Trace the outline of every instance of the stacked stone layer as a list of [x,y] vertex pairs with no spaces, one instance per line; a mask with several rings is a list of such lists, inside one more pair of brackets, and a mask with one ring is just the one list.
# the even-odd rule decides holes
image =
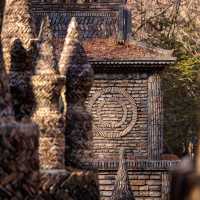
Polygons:
[[[152,200],[165,200],[169,198],[169,188],[170,182],[169,180],[170,178],[167,172],[161,171],[135,171],[129,170],[129,177],[130,185],[136,200],[147,200],[145,199]],[[103,170],[105,171],[100,171],[98,175],[100,195],[102,200],[109,200],[112,194],[112,189],[113,191],[115,181],[116,171],[114,172]]]

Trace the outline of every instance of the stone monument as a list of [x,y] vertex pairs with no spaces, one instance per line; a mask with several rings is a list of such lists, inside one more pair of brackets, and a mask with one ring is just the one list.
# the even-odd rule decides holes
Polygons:
[[[65,38],[68,25],[72,17],[76,17],[77,22],[79,25],[83,40],[82,45],[90,63],[94,71],[94,82],[87,98],[83,100],[76,95],[70,100],[71,88],[79,88],[79,82],[75,81],[74,83],[66,82],[67,108],[67,113],[70,114],[67,120],[71,125],[66,127],[66,143],[70,144],[69,152],[73,150],[72,145],[77,146],[79,140],[80,142],[81,151],[73,151],[71,161],[78,159],[78,164],[83,168],[97,171],[100,196],[101,200],[107,200],[111,198],[119,163],[118,158],[118,153],[121,148],[126,148],[128,178],[130,182],[130,186],[134,195],[135,199],[164,200],[169,198],[170,179],[169,168],[177,164],[177,161],[163,160],[163,116],[162,99],[161,74],[165,67],[174,63],[176,59],[167,51],[156,48],[151,48],[135,41],[131,37],[132,24],[129,9],[124,1],[114,1],[86,2],[82,4],[61,2],[55,3],[51,2],[47,3],[36,0],[32,1],[34,17],[39,25],[44,16],[49,16],[53,32],[57,58],[61,57],[61,61],[66,61],[61,69],[61,72],[67,73],[71,80],[80,80],[84,82],[84,79],[75,78],[82,70],[81,65],[77,65],[77,61],[71,60],[74,51],[80,46],[76,37],[71,39],[70,53],[64,55],[69,57],[64,60],[62,54],[63,44],[70,40]],[[76,111],[82,111],[83,106],[86,108],[88,113],[92,114],[92,128],[83,129],[83,119],[81,113]],[[75,63],[73,68],[67,67],[68,63]],[[79,133],[85,132],[75,137],[77,129]],[[87,148],[81,148],[86,144],[90,146]],[[84,152],[79,160],[80,152]],[[81,142],[88,138],[87,143]],[[74,111],[75,107],[79,108]],[[81,104],[81,108],[77,107]],[[66,159],[68,155],[66,152]]]

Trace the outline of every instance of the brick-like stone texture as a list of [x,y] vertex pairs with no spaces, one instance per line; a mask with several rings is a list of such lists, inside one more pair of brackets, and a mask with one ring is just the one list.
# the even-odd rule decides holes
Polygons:
[[147,105],[148,97],[148,73],[139,73],[121,74],[95,74],[95,80],[87,100],[87,104],[88,110],[93,114],[93,152],[96,158],[117,157],[120,147],[125,147],[128,157],[141,158],[147,158],[148,146],[148,132],[147,125],[148,103]]
[[[130,183],[134,196],[136,200],[155,200],[168,199],[165,197],[164,199],[164,190],[167,183],[168,185],[168,180],[167,178],[164,182],[162,176],[167,174],[165,172],[153,171],[134,171],[130,170],[129,173],[129,179]],[[100,192],[101,200],[106,200],[110,199],[114,185],[115,181],[116,171],[100,171],[98,175],[99,187]]]

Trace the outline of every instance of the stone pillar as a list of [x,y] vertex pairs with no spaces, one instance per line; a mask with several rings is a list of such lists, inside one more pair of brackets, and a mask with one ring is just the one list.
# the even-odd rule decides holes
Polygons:
[[[36,125],[29,122],[19,123],[15,122],[14,117],[11,101],[11,97],[8,84],[8,79],[7,75],[5,71],[2,52],[1,45],[1,40],[0,43],[0,156],[0,199],[33,199],[36,197],[38,192],[39,176],[38,167],[39,169],[38,150],[38,130]],[[2,0],[0,4],[0,13],[3,13],[4,7],[4,1]],[[1,30],[2,15],[0,15],[0,34]]]
[[16,118],[19,120],[25,116],[30,116],[32,111],[32,107],[34,103],[34,97],[33,99],[32,89],[30,81],[30,76],[32,75],[33,67],[33,62],[35,54],[34,51],[35,46],[32,41],[34,37],[34,29],[31,16],[30,9],[29,0],[6,0],[2,32],[1,36],[4,55],[4,60],[6,72],[9,74],[9,84],[11,89],[11,93],[13,101],[13,105],[15,113]]
[[81,42],[80,34],[78,25],[75,18],[73,18],[69,25],[68,32],[65,41],[59,64],[59,70],[61,74],[66,76],[66,85],[65,100],[67,103],[67,111],[66,116],[67,124],[65,133],[66,135],[66,157],[68,164],[79,165],[80,167],[80,162],[91,157],[90,142],[91,132],[92,126],[91,121],[92,119],[90,113],[87,112],[85,104],[86,99],[88,95],[93,82],[93,71],[91,66],[88,62],[87,57]]
[[50,24],[48,19],[44,19],[46,20],[42,23],[42,31],[40,41],[40,45],[39,56],[35,70],[35,73],[32,77],[33,90],[35,95],[36,101],[36,109],[31,119],[38,124],[40,129],[39,152],[40,168],[45,170],[50,169],[64,169],[64,159],[65,141],[64,134],[65,126],[64,119],[62,114],[59,110],[59,99],[61,90],[64,84],[64,78],[59,75],[55,68],[54,56],[54,52],[52,44],[53,36],[50,28]]
[[160,74],[158,73],[154,73],[149,76],[148,83],[148,158],[151,159],[156,160],[160,159],[160,156],[162,152],[163,146],[163,117],[162,98],[161,83]]

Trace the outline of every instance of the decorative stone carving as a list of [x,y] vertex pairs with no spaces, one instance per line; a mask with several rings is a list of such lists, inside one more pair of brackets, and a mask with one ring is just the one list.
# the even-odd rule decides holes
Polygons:
[[[109,87],[107,88],[95,93],[92,97],[89,103],[88,108],[90,112],[94,111],[96,109],[95,115],[93,116],[94,120],[93,129],[95,133],[103,137],[114,138],[120,137],[125,135],[128,134],[135,124],[137,119],[137,107],[134,99],[123,89],[116,87]],[[129,115],[130,116],[131,114],[131,119],[127,119]]]
[[30,116],[34,102],[32,91],[32,87],[30,81],[30,77],[32,73],[35,53],[34,54],[35,44],[33,41],[34,37],[31,15],[29,11],[29,0],[7,0],[5,7],[5,14],[3,22],[2,37],[3,50],[4,54],[5,69],[9,75],[9,81],[15,114],[16,118],[20,119],[25,116]]
[[63,116],[59,110],[59,99],[61,90],[64,84],[65,79],[58,74],[55,69],[54,55],[52,43],[52,35],[49,21],[50,20],[46,19],[42,24],[42,30],[41,32],[39,56],[35,71],[35,74],[32,79],[33,88],[36,100],[36,109],[33,115],[32,120],[38,124],[40,129],[40,136],[39,143],[40,141],[39,151],[40,165],[41,169],[64,169],[64,160],[65,142],[64,135],[65,125]]
[[120,157],[119,166],[118,170],[114,187],[110,200],[133,200],[135,199],[130,186],[127,169],[125,155],[125,149],[121,149],[120,152]]
[[93,80],[93,70],[88,62],[87,57],[80,41],[80,37],[78,25],[74,17],[69,26],[60,62],[59,67],[61,74],[66,75],[66,91],[65,96],[67,104],[67,110],[66,117],[67,125],[65,133],[66,133],[67,159],[68,163],[76,165],[80,163],[79,161],[84,159],[88,156],[86,152],[90,153],[89,148],[89,140],[91,132],[91,115],[86,111],[85,102],[91,87]]

